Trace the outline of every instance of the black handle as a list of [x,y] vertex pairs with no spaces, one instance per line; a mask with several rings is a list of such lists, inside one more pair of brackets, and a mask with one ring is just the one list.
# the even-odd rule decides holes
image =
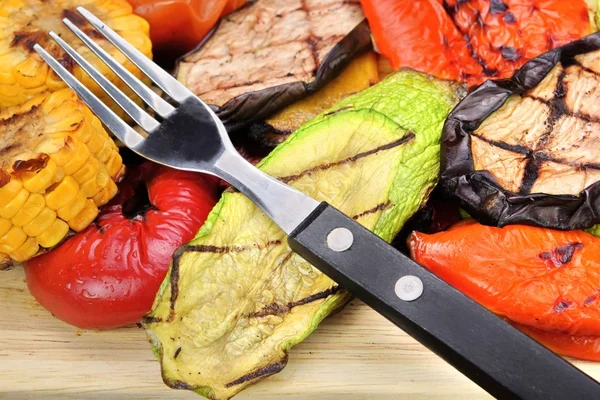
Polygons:
[[[600,399],[600,385],[592,378],[470,299],[398,251],[357,223],[326,203],[322,203],[289,237],[288,242],[292,249],[374,309],[445,360],[496,398],[545,399]],[[420,282],[424,290],[420,295]]]

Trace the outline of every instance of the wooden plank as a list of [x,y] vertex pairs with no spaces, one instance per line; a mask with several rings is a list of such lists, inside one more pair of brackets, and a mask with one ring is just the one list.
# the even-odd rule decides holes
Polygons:
[[[2,309],[0,316],[0,399],[104,399],[108,398],[193,399],[200,398],[193,393],[168,389],[161,381],[158,362],[154,358],[146,339],[144,331],[136,326],[105,332],[79,330],[52,317],[28,293],[21,268],[0,273],[0,302]],[[246,390],[236,397],[240,399],[263,399],[269,397],[287,400],[313,398],[338,400],[387,399],[445,399],[477,400],[491,398],[470,381],[363,304],[354,300],[346,309],[326,320],[306,341],[292,349],[288,366],[281,372]],[[578,362],[581,367],[600,380],[600,364]]]

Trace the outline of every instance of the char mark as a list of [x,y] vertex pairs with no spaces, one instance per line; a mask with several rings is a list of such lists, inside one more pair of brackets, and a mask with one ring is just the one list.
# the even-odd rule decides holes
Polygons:
[[[456,14],[461,6],[470,1],[458,1],[456,5],[452,6],[448,4],[447,0],[443,0],[443,5],[444,9],[458,32],[462,34],[468,49],[471,56],[482,68],[485,75],[489,77],[493,77],[498,75],[498,70],[489,67],[480,54],[478,54],[472,43],[468,32],[463,31],[455,18]],[[483,22],[481,19],[481,15],[478,11],[477,18],[478,23],[485,29]]]
[[556,313],[560,313],[565,311],[566,310],[572,305],[573,305],[573,302],[566,300],[562,299],[558,301],[557,301],[554,306],[554,310]]
[[10,44],[11,47],[21,47],[30,52],[33,52],[33,48],[36,43],[42,45],[48,41],[49,37],[47,33],[39,30],[34,31],[20,31],[14,33],[14,37]]
[[391,205],[391,201],[389,199],[388,201],[381,203],[374,207],[370,209],[353,216],[352,219],[357,220],[362,217],[371,214],[375,213],[379,211],[382,211],[386,209]]
[[257,318],[264,317],[270,315],[275,315],[282,314],[291,310],[292,308],[303,305],[308,304],[315,301],[326,298],[336,293],[340,290],[340,287],[336,285],[328,289],[297,301],[287,303],[286,305],[281,305],[276,303],[272,303],[266,306],[262,309],[249,315],[249,317],[253,317]]
[[541,160],[534,155],[529,158],[525,167],[524,174],[520,189],[520,194],[529,194],[539,175],[539,171],[541,164]]
[[493,14],[501,14],[506,11],[508,10],[509,6],[501,0],[491,0],[490,5],[490,13]]
[[268,247],[275,246],[281,244],[281,240],[270,240],[263,246],[256,244],[249,246],[225,246],[203,245],[183,245],[182,247],[184,252],[212,253],[218,254],[231,253],[239,253],[255,249],[261,250]]
[[493,146],[512,152],[530,157],[532,154],[531,150],[525,146],[521,145],[514,145],[506,143],[502,141],[493,140],[486,137],[480,134],[472,133],[472,136],[476,137],[481,140]]
[[539,255],[540,258],[549,263],[554,267],[557,268],[563,267],[571,261],[575,252],[583,248],[583,243],[576,242],[574,243],[570,243],[566,245],[560,246],[553,250],[548,252],[544,252]]
[[172,322],[175,317],[175,305],[178,297],[179,291],[178,283],[180,274],[180,260],[183,255],[188,252],[214,253],[218,254],[227,253],[238,253],[254,249],[262,250],[264,248],[281,244],[281,240],[271,240],[262,247],[257,244],[245,247],[237,246],[221,246],[223,247],[208,245],[191,245],[187,244],[183,245],[174,252],[170,278],[171,289],[170,308],[169,316],[165,322]]
[[179,346],[178,348],[175,352],[173,358],[173,359],[177,359],[180,354],[182,350],[181,346],[180,348]]
[[415,137],[414,132],[409,132],[403,137],[395,141],[355,155],[342,160],[330,163],[319,165],[294,175],[281,177],[277,178],[284,183],[289,183],[317,171],[323,171],[339,165],[352,163],[362,158],[378,153],[378,152],[391,149],[412,141]]
[[288,358],[287,353],[283,359],[274,363],[258,369],[252,372],[234,380],[230,382],[225,385],[227,388],[239,385],[248,382],[252,381],[258,378],[269,376],[279,372],[286,366]]
[[153,316],[146,315],[141,318],[141,323],[144,325],[159,323],[163,322],[162,318],[155,317]]
[[177,300],[179,291],[178,283],[179,279],[179,275],[180,261],[184,253],[184,245],[176,250],[173,256],[172,266],[170,274],[171,295],[170,300],[170,308],[168,317],[166,322],[172,322],[175,317],[175,304]]

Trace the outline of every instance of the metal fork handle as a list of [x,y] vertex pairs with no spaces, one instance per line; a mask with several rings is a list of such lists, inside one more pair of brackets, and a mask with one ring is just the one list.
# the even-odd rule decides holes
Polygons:
[[235,151],[227,147],[214,165],[212,173],[222,178],[238,189],[259,207],[288,235],[318,207],[319,203],[306,195],[266,174],[251,164]]

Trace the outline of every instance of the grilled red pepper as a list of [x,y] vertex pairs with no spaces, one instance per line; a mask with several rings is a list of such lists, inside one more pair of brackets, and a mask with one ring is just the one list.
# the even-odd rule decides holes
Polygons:
[[150,309],[157,291],[167,272],[173,252],[182,244],[192,239],[216,201],[215,180],[195,173],[178,171],[150,163],[146,163],[130,170],[126,179],[119,187],[120,193],[110,204],[103,208],[95,224],[70,238],[50,252],[30,260],[25,267],[26,276],[29,289],[36,299],[55,316],[71,324],[85,328],[113,328],[137,322]]
[[409,67],[446,79],[466,81],[470,84],[478,84],[485,80],[508,77],[529,59],[547,51],[591,33],[591,26],[586,4],[583,0],[360,0],[378,48],[382,54],[389,58],[394,68]]
[[502,228],[481,225],[471,220],[464,220],[447,231],[429,235],[414,232],[408,240],[412,258],[461,291],[490,310],[505,317],[521,330],[559,354],[589,360],[600,360],[600,257],[600,239],[582,231],[560,231],[527,226],[512,225]]

